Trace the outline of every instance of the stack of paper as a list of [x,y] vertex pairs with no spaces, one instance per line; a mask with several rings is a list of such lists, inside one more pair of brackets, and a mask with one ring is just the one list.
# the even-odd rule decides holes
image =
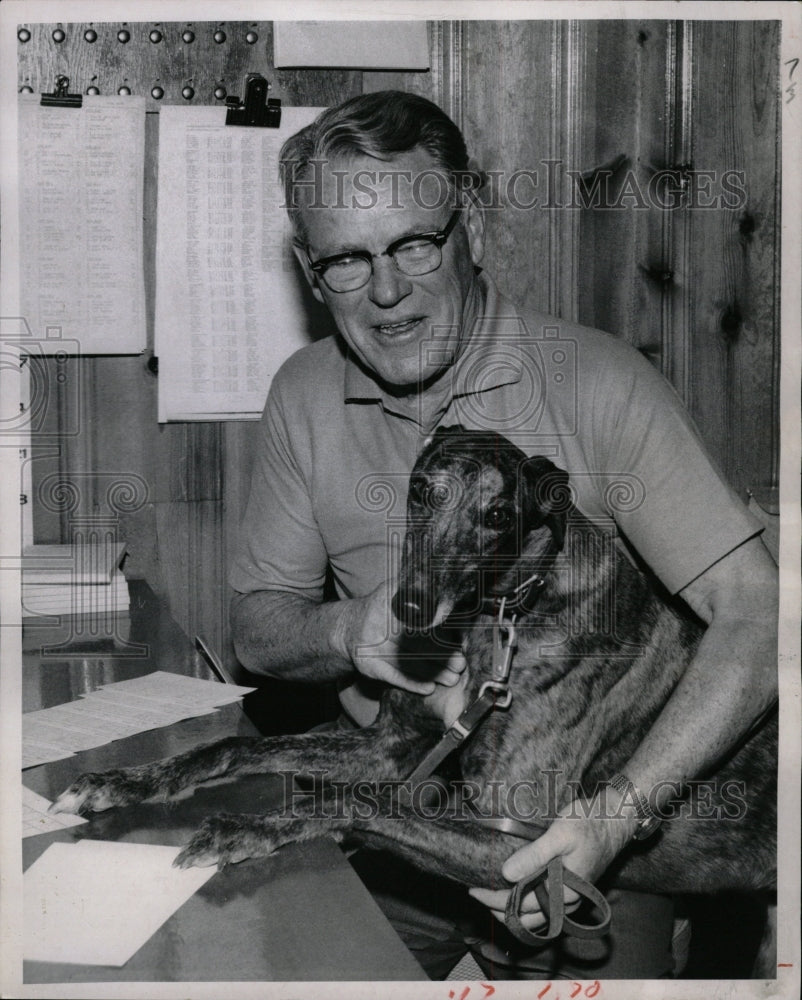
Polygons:
[[35,545],[26,547],[23,552],[22,595],[23,613],[29,615],[51,615],[76,614],[100,617],[129,611],[129,595],[126,581],[119,567],[125,553],[124,543],[110,542],[67,545]]
[[224,684],[159,671],[133,679],[109,684],[73,702],[23,715],[23,735],[22,764],[23,769],[74,755],[78,751],[89,749],[138,733],[165,726],[184,719],[212,713],[222,706],[239,700],[254,688]]
[[180,848],[82,839],[76,843],[53,843],[25,873],[23,886],[24,904],[24,936],[23,957],[27,960],[114,966],[123,966],[170,916],[215,874],[215,867],[178,869],[171,866]]

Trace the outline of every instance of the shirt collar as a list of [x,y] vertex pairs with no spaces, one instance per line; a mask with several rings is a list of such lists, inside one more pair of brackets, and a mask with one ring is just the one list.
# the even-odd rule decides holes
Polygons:
[[[485,296],[484,311],[474,323],[468,340],[460,356],[449,371],[444,374],[445,384],[437,383],[435,387],[437,395],[442,397],[441,413],[455,397],[473,395],[518,382],[521,377],[523,364],[520,344],[525,328],[516,308],[501,295],[492,279],[483,272],[477,277]],[[399,399],[384,391],[367,370],[347,350],[344,383],[344,403],[379,402],[386,411],[408,417],[419,405]]]

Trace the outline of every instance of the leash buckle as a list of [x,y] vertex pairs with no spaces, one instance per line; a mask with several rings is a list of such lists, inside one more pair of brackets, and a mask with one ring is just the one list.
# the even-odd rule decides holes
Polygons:
[[459,718],[451,724],[449,731],[452,736],[461,742],[469,736],[472,730],[467,728],[460,723]]
[[512,692],[505,682],[495,681],[491,680],[483,683],[479,691],[478,698],[482,697],[486,691],[490,690],[494,692],[494,708],[499,708],[504,709],[508,708],[512,701]]
[[[494,682],[506,682],[509,676],[512,660],[517,644],[517,633],[516,633],[514,622],[508,625],[503,625],[499,623],[494,624],[493,633],[493,656],[492,669]],[[502,628],[506,630],[506,640],[502,641],[501,634]]]

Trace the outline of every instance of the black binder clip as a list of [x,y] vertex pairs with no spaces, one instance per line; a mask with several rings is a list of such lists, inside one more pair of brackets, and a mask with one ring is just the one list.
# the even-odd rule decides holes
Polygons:
[[244,101],[237,97],[226,98],[227,109],[226,125],[236,125],[275,128],[279,128],[281,121],[281,100],[267,98],[268,82],[261,74],[251,74],[246,77]]
[[69,77],[62,75],[56,76],[55,91],[51,94],[41,93],[41,106],[82,108],[82,94],[68,94],[69,82]]

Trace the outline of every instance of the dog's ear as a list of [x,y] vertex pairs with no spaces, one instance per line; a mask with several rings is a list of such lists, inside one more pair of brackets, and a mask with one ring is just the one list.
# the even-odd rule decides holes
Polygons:
[[451,436],[464,435],[468,432],[460,425],[452,425],[448,426],[439,426],[434,432],[432,436],[435,439],[441,439]]
[[522,525],[524,537],[531,531],[545,524],[551,530],[554,542],[558,550],[563,547],[567,517],[573,506],[573,493],[567,472],[557,467],[548,459],[542,456],[534,456],[521,463],[520,470],[522,506]]
[[460,425],[452,425],[447,427],[441,426],[435,429],[435,431],[424,440],[424,447],[428,447],[434,443],[438,443],[450,437],[454,437],[466,434],[465,428]]

